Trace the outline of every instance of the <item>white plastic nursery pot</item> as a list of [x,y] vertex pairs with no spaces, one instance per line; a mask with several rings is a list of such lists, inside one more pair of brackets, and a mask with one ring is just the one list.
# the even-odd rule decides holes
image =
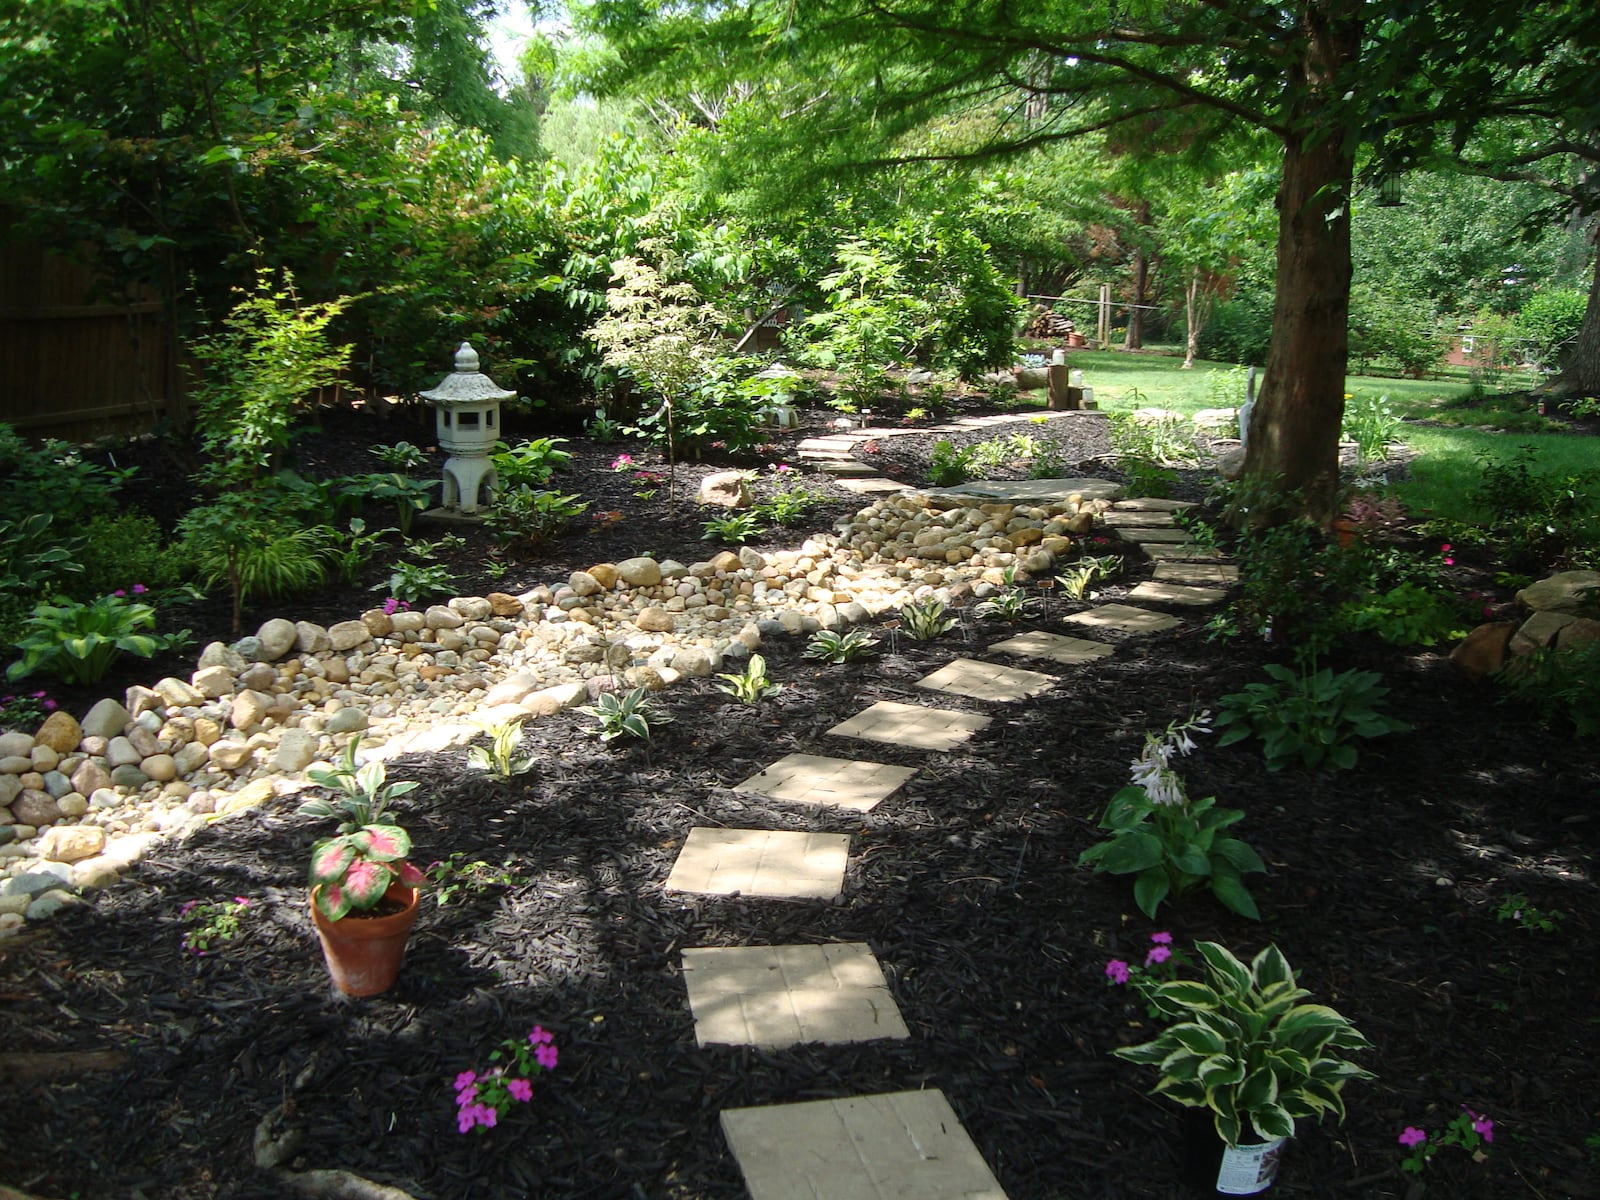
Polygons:
[[1191,1194],[1207,1198],[1257,1195],[1268,1190],[1276,1178],[1287,1139],[1277,1139],[1263,1143],[1234,1146],[1225,1144],[1216,1132],[1211,1112],[1206,1109],[1189,1109],[1184,1112],[1182,1157],[1180,1168],[1182,1182]]

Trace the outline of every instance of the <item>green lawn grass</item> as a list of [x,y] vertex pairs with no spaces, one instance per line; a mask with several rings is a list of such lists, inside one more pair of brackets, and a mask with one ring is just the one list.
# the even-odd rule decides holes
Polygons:
[[[1474,508],[1469,496],[1482,478],[1481,454],[1489,454],[1494,462],[1508,461],[1522,445],[1533,445],[1537,472],[1565,477],[1600,465],[1600,443],[1591,437],[1559,431],[1535,413],[1524,396],[1491,397],[1475,404],[1472,383],[1462,372],[1455,378],[1420,380],[1354,375],[1346,377],[1345,392],[1355,400],[1386,396],[1393,411],[1407,419],[1398,436],[1416,452],[1405,478],[1394,489],[1408,510],[1417,515],[1460,521],[1481,521],[1488,515]],[[1190,371],[1182,370],[1180,356],[1079,350],[1068,352],[1068,365],[1082,370],[1100,409],[1112,412],[1155,406],[1187,415],[1206,407],[1236,406],[1243,403],[1243,377],[1233,365],[1199,360]],[[1600,508],[1600,484],[1588,488]]]

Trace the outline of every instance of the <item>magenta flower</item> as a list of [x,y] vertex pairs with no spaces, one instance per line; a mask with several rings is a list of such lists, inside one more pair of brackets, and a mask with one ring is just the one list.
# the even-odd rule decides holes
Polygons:
[[549,1044],[553,1043],[553,1035],[544,1029],[539,1025],[535,1025],[530,1032],[528,1036],[528,1041],[534,1045]]
[[1428,1136],[1425,1131],[1416,1127],[1406,1126],[1398,1137],[1398,1142],[1409,1149],[1413,1149],[1425,1142]]
[[508,1093],[516,1100],[520,1102],[526,1102],[530,1100],[532,1095],[532,1085],[527,1079],[509,1079],[506,1085]]
[[1443,564],[1447,566],[1451,566],[1455,565],[1455,561],[1453,557],[1445,557],[1443,560]]
[[493,1128],[497,1125],[498,1111],[494,1107],[487,1105],[478,1105],[475,1110],[478,1123],[487,1128]]
[[554,1045],[541,1045],[535,1049],[535,1057],[541,1067],[550,1071],[556,1067],[558,1060],[558,1051]]
[[611,464],[612,471],[622,471],[628,469],[634,461],[630,455],[626,454],[620,454]]
[[111,594],[115,597],[122,598],[126,598],[126,591],[123,589],[118,589]]
[[1172,951],[1168,946],[1158,945],[1151,948],[1147,954],[1145,966],[1150,966],[1166,962],[1171,957]]
[[460,1073],[456,1078],[454,1082],[455,1089],[459,1092],[464,1090],[476,1083],[478,1077],[475,1071],[469,1069]]
[[476,1125],[476,1109],[464,1107],[459,1110],[457,1119],[458,1131],[462,1134],[468,1133]]
[[141,583],[136,583],[131,590],[134,595],[141,595],[146,593],[148,589]]
[[783,474],[792,473],[795,469],[787,464],[779,463],[774,469],[776,473]]
[[1169,945],[1172,941],[1172,936],[1170,932],[1162,931],[1151,933],[1150,940],[1159,945]]
[[1462,1109],[1471,1117],[1473,1130],[1487,1143],[1493,1143],[1494,1122],[1486,1117],[1467,1106],[1463,1105]]
[[1112,983],[1119,985],[1127,984],[1130,974],[1129,966],[1125,961],[1114,959],[1106,963],[1105,974]]

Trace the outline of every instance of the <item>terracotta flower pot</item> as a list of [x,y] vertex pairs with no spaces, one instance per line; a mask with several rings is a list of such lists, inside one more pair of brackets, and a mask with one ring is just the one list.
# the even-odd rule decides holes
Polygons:
[[392,986],[399,972],[410,932],[418,917],[420,894],[417,889],[392,882],[383,900],[405,904],[401,911],[386,915],[365,915],[356,911],[337,921],[329,921],[316,906],[315,899],[320,887],[311,892],[311,909],[329,971],[335,985],[343,994],[362,997],[380,994]]

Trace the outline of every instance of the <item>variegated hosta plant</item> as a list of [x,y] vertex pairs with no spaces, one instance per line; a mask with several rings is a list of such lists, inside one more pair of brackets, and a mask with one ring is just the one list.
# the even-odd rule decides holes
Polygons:
[[1175,980],[1152,988],[1150,1001],[1162,1014],[1178,1020],[1150,1042],[1114,1051],[1120,1059],[1157,1066],[1162,1077],[1153,1090],[1187,1106],[1211,1109],[1217,1134],[1229,1145],[1239,1145],[1247,1124],[1264,1141],[1293,1136],[1295,1119],[1335,1113],[1341,1121],[1346,1113],[1340,1091],[1349,1080],[1374,1078],[1372,1074],[1334,1052],[1370,1048],[1370,1044],[1341,1014],[1327,1006],[1300,1002],[1311,993],[1297,986],[1293,971],[1276,945],[1267,947],[1247,966],[1221,945],[1201,941],[1196,947],[1204,961],[1205,981]]
[[318,798],[305,802],[300,810],[304,815],[341,817],[338,835],[318,841],[313,847],[309,877],[318,910],[329,920],[339,920],[354,910],[369,910],[377,905],[393,882],[416,888],[426,882],[425,873],[405,859],[412,846],[405,829],[384,819],[389,801],[418,787],[417,782],[386,783],[386,768],[380,759],[357,765],[358,738],[351,741],[339,763],[331,769],[311,769],[307,775],[319,785],[342,794],[332,801]]

